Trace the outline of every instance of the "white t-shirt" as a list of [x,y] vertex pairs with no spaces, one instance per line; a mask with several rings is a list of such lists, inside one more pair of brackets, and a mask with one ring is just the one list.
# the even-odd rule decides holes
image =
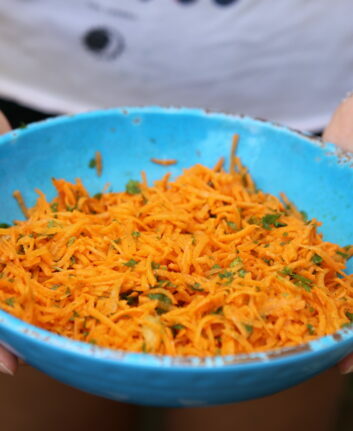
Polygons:
[[278,121],[297,128],[314,130],[323,127],[336,105],[353,87],[353,4],[350,0],[90,0],[0,0],[0,96],[11,98],[41,110],[72,113],[80,111],[114,106],[143,105],[165,105],[203,107],[213,110],[247,114]]

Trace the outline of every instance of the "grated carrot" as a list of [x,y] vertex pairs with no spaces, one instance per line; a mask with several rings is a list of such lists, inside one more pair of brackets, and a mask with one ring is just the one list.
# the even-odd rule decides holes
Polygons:
[[25,203],[22,195],[20,191],[19,190],[15,190],[13,193],[13,196],[17,202],[23,214],[27,219],[28,217],[28,209]]
[[220,354],[246,353],[296,345],[320,336],[332,333],[353,320],[353,276],[344,273],[346,259],[353,255],[353,247],[343,247],[324,241],[317,229],[320,224],[316,219],[305,221],[299,211],[283,197],[284,203],[276,197],[257,190],[250,176],[238,157],[233,156],[237,142],[235,137],[233,144],[230,174],[223,170],[223,158],[212,170],[199,164],[189,168],[172,183],[167,175],[149,188],[145,173],[141,183],[131,180],[127,191],[90,197],[80,180],[73,184],[63,180],[53,180],[58,194],[50,203],[40,191],[36,206],[28,210],[29,220],[15,222],[14,226],[0,229],[0,307],[17,317],[48,330],[75,339],[117,349],[165,354],[206,356]]
[[97,151],[95,154],[95,163],[97,175],[100,177],[102,175],[103,165],[101,152]]
[[178,162],[177,161],[176,159],[163,159],[151,158],[150,161],[156,164],[158,164],[162,166],[169,166],[174,165]]

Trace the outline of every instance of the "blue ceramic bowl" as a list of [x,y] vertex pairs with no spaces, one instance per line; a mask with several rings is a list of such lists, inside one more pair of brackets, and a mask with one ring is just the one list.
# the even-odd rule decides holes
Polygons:
[[[51,198],[55,195],[50,179],[55,176],[71,180],[81,177],[92,193],[100,191],[106,182],[111,182],[115,191],[121,190],[130,178],[138,179],[141,169],[146,170],[150,180],[159,178],[166,172],[166,168],[150,163],[150,157],[178,159],[178,164],[169,168],[173,175],[178,175],[183,168],[200,162],[211,167],[222,156],[228,156],[233,133],[241,135],[239,154],[260,188],[275,195],[282,191],[303,210],[324,222],[322,230],[326,239],[344,245],[353,242],[353,172],[350,156],[337,156],[335,147],[282,127],[249,118],[207,113],[201,110],[145,108],[111,110],[57,118],[14,131],[0,138],[0,221],[8,222],[22,217],[11,195],[14,189],[21,190],[28,205],[35,204],[35,188],[41,188]],[[298,347],[257,354],[210,358],[172,357],[121,352],[101,348],[55,335],[25,323],[0,310],[0,341],[25,361],[56,379],[85,391],[116,400],[155,406],[197,406],[227,403],[250,399],[274,393],[296,384],[332,366],[353,350],[353,330],[347,329]],[[103,177],[98,178],[88,165],[96,150],[101,151],[104,163]]]

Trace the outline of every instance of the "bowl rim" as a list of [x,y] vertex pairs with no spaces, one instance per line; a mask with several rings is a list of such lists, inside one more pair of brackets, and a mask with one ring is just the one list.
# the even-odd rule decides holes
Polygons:
[[[97,346],[81,341],[76,340],[42,329],[15,317],[0,308],[0,336],[6,332],[23,339],[29,338],[31,342],[43,346],[63,353],[82,356],[89,360],[116,363],[122,365],[174,370],[201,370],[206,368],[215,370],[236,368],[240,369],[257,367],[261,364],[266,367],[272,364],[287,364],[311,357],[318,356],[333,351],[339,345],[353,348],[353,325],[338,331],[332,334],[316,338],[308,342],[291,347],[285,347],[247,354],[246,353],[233,355],[200,357],[192,356],[174,356],[158,354],[134,352]],[[334,145],[308,133],[296,130],[278,123],[241,114],[234,114],[210,111],[206,109],[151,106],[121,107],[89,111],[77,114],[61,115],[32,123],[23,128],[12,130],[0,136],[0,147],[9,141],[17,140],[18,137],[48,127],[61,125],[78,120],[96,118],[113,114],[123,115],[154,114],[206,116],[217,119],[246,121],[261,127],[268,127],[296,136],[307,144],[321,147],[326,156],[334,156],[339,164],[351,164],[353,160],[353,154],[342,150]],[[12,350],[12,347],[3,342],[0,343]],[[21,352],[15,352],[19,357]]]

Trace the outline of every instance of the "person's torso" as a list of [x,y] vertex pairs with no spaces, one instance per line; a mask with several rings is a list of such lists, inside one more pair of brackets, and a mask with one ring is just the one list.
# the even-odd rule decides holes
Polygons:
[[0,94],[10,97],[44,110],[70,112],[113,106],[158,104],[162,105],[193,106],[263,117],[301,128],[313,129],[322,127],[338,102],[353,85],[353,29],[350,12],[352,6],[350,0],[331,1],[327,0],[191,0],[187,1],[165,0],[2,0],[0,4]]

